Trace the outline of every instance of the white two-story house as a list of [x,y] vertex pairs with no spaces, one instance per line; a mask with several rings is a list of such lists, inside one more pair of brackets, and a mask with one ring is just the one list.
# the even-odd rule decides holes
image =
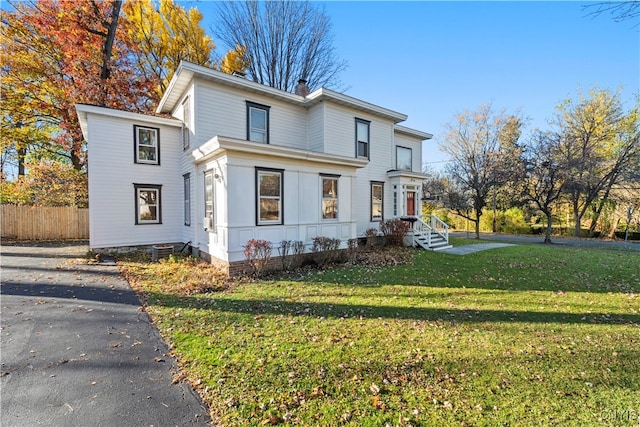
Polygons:
[[158,117],[81,104],[76,106],[82,130],[88,144],[90,247],[94,249],[174,243],[190,243],[204,258],[230,266],[244,261],[243,246],[251,239],[269,240],[276,247],[284,240],[310,241],[317,236],[338,238],[345,242],[349,239],[363,236],[366,229],[377,228],[384,218],[421,215],[420,193],[424,176],[421,172],[422,144],[431,134],[401,126],[407,115],[323,88],[309,93],[302,80],[299,94],[290,93],[183,61],[177,70],[157,108]]

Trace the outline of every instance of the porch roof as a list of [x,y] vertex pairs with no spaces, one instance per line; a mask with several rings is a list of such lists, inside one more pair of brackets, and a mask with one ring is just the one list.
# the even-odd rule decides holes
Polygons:
[[229,151],[260,155],[264,156],[306,161],[315,163],[336,165],[357,168],[365,167],[369,162],[367,159],[355,158],[298,149],[269,144],[258,143],[235,138],[227,137],[218,135],[212,138],[208,141],[192,151],[191,153],[195,163],[200,163],[208,160],[224,152]]

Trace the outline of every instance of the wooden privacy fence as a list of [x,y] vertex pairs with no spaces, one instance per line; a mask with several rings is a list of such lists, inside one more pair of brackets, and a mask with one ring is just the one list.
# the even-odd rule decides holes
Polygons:
[[0,211],[1,235],[3,239],[32,240],[50,240],[89,239],[89,216],[87,208],[67,207],[51,207],[7,205],[3,204]]

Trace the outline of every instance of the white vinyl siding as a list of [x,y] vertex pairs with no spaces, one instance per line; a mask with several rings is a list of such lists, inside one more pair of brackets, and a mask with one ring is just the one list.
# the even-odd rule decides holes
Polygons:
[[318,104],[309,109],[308,118],[308,149],[317,152],[324,152],[325,147],[324,134],[324,124],[325,108],[324,104]]
[[[141,115],[139,120],[132,120],[91,113],[87,116],[88,142],[88,150],[91,154],[88,165],[90,218],[90,247],[97,248],[140,245],[182,241],[181,232],[183,228],[183,183],[180,172],[180,158],[182,154],[181,139],[181,121],[175,121],[175,126],[159,124],[150,116],[147,123]],[[159,128],[162,139],[162,165],[149,167],[131,162],[133,124],[145,127]],[[161,214],[162,224],[148,224],[141,226],[135,225],[136,213],[136,200],[133,186],[137,183],[150,183],[162,186],[161,194],[162,206]],[[105,109],[105,114],[109,114],[109,110]]]
[[307,138],[307,114],[305,109],[294,105],[246,91],[233,90],[232,88],[215,86],[201,81],[196,86],[197,92],[195,114],[197,118],[194,131],[199,146],[217,135],[241,139],[247,139],[247,101],[262,105],[269,106],[269,123],[268,140],[270,144],[302,149],[308,149]]

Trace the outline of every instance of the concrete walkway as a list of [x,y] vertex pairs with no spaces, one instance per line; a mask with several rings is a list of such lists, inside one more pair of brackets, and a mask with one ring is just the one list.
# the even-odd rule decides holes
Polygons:
[[[640,251],[640,241],[631,241],[625,242],[621,240],[609,240],[593,238],[580,238],[561,236],[551,236],[552,243],[555,245],[588,247],[597,247],[620,248],[635,250]],[[480,233],[480,240],[486,240],[507,243],[520,244],[544,244],[544,236],[501,234],[503,233]],[[449,235],[453,237],[474,238],[474,232],[467,233],[463,231],[452,231]]]
[[89,265],[78,259],[89,249],[84,244],[23,244],[9,245],[3,244],[1,250],[1,292],[0,301],[2,312],[0,332],[1,356],[1,407],[0,426],[206,426],[210,424],[208,412],[190,386],[180,382],[172,384],[176,363],[132,290],[114,265]]
[[460,246],[455,246],[449,249],[441,250],[437,252],[456,255],[466,255],[472,253],[497,248],[512,246],[514,246],[513,244],[499,243],[486,243],[482,244],[471,244]]

